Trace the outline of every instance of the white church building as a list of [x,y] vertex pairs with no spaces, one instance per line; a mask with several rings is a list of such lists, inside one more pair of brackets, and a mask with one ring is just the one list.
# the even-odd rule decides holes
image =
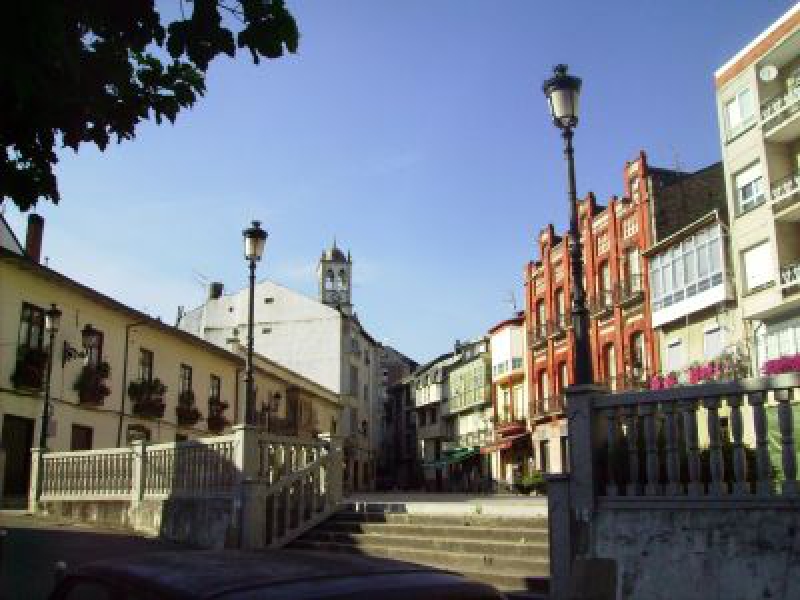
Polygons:
[[[346,463],[345,484],[350,491],[374,489],[376,467],[383,442],[383,407],[387,395],[386,360],[398,359],[409,363],[403,371],[410,371],[412,362],[395,351],[380,344],[364,330],[352,308],[352,260],[339,249],[335,243],[323,252],[318,264],[319,299],[314,299],[267,280],[257,283],[255,289],[254,326],[254,351],[306,377],[340,395],[343,408],[341,422],[318,424],[319,428],[343,437]],[[222,284],[213,283],[206,303],[181,315],[177,326],[224,348],[233,340],[247,344],[248,288],[224,295]],[[267,401],[256,392],[256,411]]]

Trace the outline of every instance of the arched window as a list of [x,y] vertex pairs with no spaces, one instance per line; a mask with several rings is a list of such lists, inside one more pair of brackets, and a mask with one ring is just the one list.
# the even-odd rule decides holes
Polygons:
[[330,290],[334,289],[334,273],[332,270],[328,270],[325,275],[324,282],[324,286],[326,290]]
[[347,277],[346,271],[344,269],[340,269],[338,275],[338,289],[342,290],[346,290],[348,286]]

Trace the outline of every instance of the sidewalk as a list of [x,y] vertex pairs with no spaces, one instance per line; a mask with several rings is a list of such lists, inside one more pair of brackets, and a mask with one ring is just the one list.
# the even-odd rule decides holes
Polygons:
[[534,517],[547,518],[547,496],[523,496],[450,493],[398,492],[376,493],[357,493],[346,497],[343,502],[360,511],[372,511],[399,512],[413,514],[479,514],[495,516]]

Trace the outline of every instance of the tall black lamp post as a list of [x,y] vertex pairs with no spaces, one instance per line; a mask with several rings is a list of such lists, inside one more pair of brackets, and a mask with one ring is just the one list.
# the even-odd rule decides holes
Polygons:
[[44,456],[46,449],[51,409],[51,402],[50,389],[54,348],[54,340],[57,332],[60,326],[60,320],[62,313],[55,304],[51,304],[51,308],[45,311],[45,330],[49,336],[49,342],[47,364],[45,374],[46,378],[44,384],[45,392],[45,396],[42,408],[41,421],[39,440],[39,447],[37,477],[36,486],[36,499],[38,501],[42,493],[42,485],[44,474]]
[[568,196],[570,211],[569,245],[572,287],[571,318],[575,341],[575,360],[573,378],[575,384],[592,384],[592,374],[589,339],[589,322],[583,276],[583,267],[577,202],[573,145],[572,147],[573,131],[578,122],[578,105],[581,83],[580,78],[567,74],[567,65],[557,65],[554,69],[554,76],[545,82],[543,88],[548,101],[553,122],[561,130],[565,145],[564,153],[567,161],[568,171]]
[[243,231],[245,246],[245,257],[249,264],[249,299],[248,322],[248,334],[246,368],[245,423],[249,425],[256,425],[255,402],[255,392],[253,372],[254,319],[254,298],[256,262],[261,260],[268,234],[260,226],[260,221],[253,221],[251,226]]

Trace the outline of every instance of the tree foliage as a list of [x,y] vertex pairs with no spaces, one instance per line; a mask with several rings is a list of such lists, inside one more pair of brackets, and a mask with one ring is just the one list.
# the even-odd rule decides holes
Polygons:
[[77,150],[82,143],[92,143],[103,151],[113,138],[118,142],[134,138],[138,124],[149,119],[174,121],[180,111],[192,106],[205,91],[205,75],[211,62],[221,54],[235,57],[237,50],[248,50],[254,62],[296,52],[299,36],[296,23],[282,0],[171,0],[180,17],[165,25],[153,0],[11,0],[0,13],[0,120],[0,204],[8,198],[22,210],[28,210],[41,198],[57,203],[60,198],[54,170],[58,145]]

